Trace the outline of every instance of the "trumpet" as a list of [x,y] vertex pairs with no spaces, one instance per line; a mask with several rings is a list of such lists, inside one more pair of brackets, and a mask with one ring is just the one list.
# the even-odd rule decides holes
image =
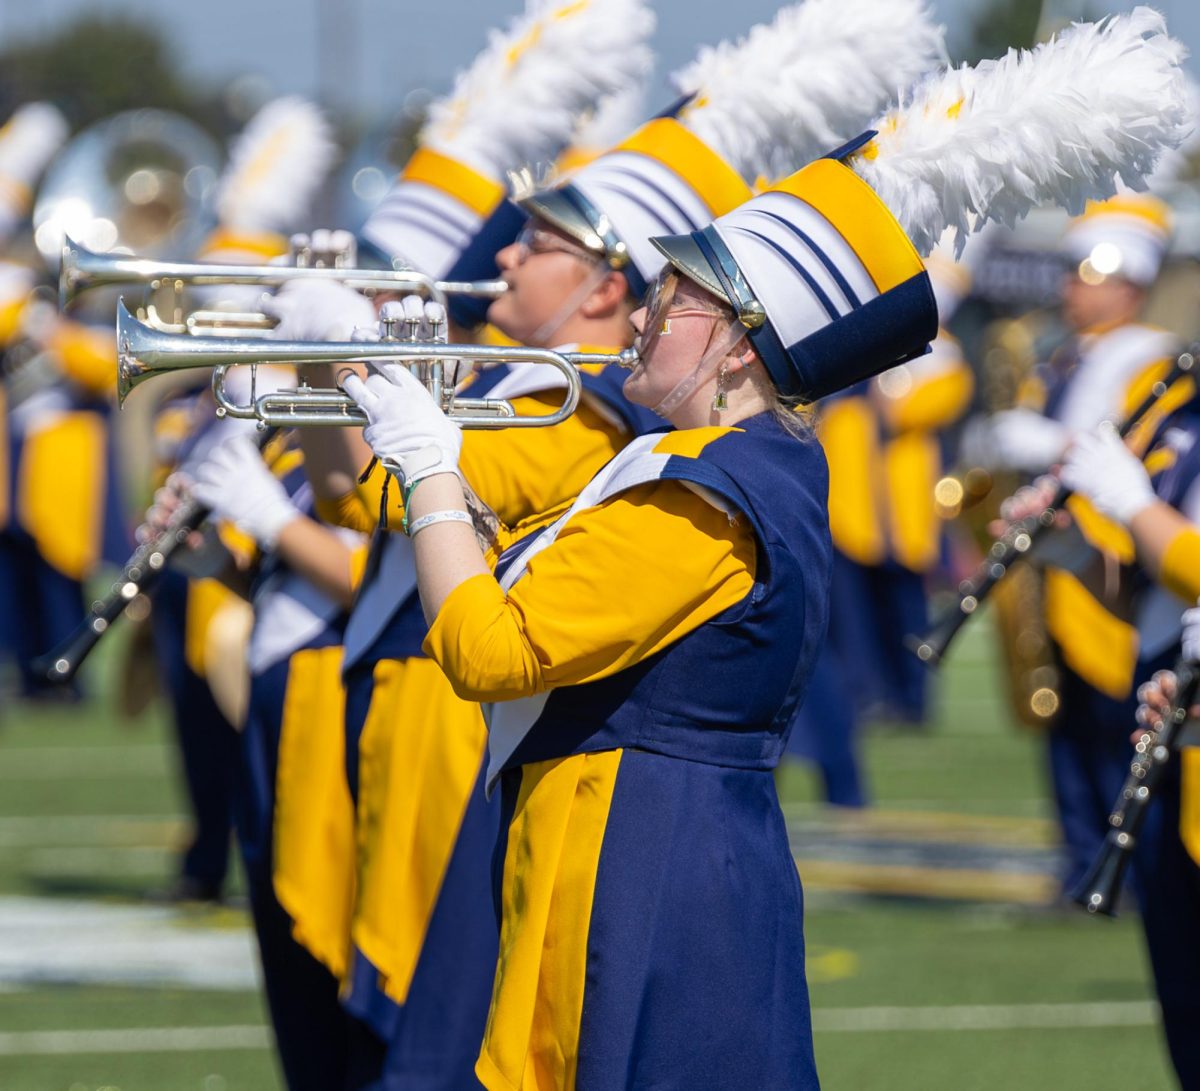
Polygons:
[[1074,901],[1092,915],[1114,916],[1122,884],[1155,791],[1178,748],[1189,709],[1200,692],[1200,663],[1183,660],[1174,667],[1177,685],[1176,694],[1157,731],[1148,731],[1139,738],[1127,778],[1108,820],[1109,828],[1102,848],[1091,868],[1072,895]]
[[[1011,567],[1029,553],[1043,533],[1055,523],[1056,516],[1072,493],[1061,484],[1051,501],[1043,511],[1015,523],[989,547],[984,560],[974,574],[960,584],[958,601],[921,636],[911,635],[904,642],[918,658],[930,665],[938,665],[967,620],[976,613],[998,582],[1006,576]],[[1195,365],[1194,349],[1180,355],[1167,375],[1153,384],[1150,393],[1124,420],[1117,430],[1120,437],[1125,438],[1141,425],[1170,389],[1193,372]]]
[[[278,340],[192,336],[160,332],[137,320],[121,302],[117,315],[118,399],[121,405],[134,387],[155,376],[186,369],[213,368],[212,384],[218,415],[258,421],[261,426],[364,426],[368,419],[354,401],[339,388],[315,388],[306,386],[257,395],[253,384],[254,364],[273,364],[400,362],[411,365],[440,409],[464,428],[479,429],[552,426],[568,418],[578,405],[583,388],[577,367],[586,364],[614,364],[631,369],[640,358],[634,348],[617,354],[565,353],[538,348],[450,344],[445,342],[386,339],[378,342],[297,342]],[[501,399],[463,398],[445,378],[447,365],[462,364],[536,363],[556,367],[566,382],[563,404],[550,413],[518,416],[511,403]],[[251,365],[252,377],[250,399],[240,403],[230,398],[223,383],[229,367]],[[392,323],[385,322],[385,339],[396,336]]]
[[[360,269],[337,266],[255,265],[167,262],[133,256],[90,251],[68,238],[63,247],[59,283],[59,309],[66,311],[80,295],[94,288],[128,285],[142,285],[149,293],[167,287],[177,295],[187,286],[256,285],[269,288],[300,280],[339,283],[369,296],[387,292],[419,294],[444,304],[448,295],[467,295],[479,298],[497,298],[508,289],[504,280],[462,281],[440,281],[412,269]],[[174,308],[179,321],[163,318],[152,305],[144,311],[149,325],[164,332],[205,334],[210,330],[241,336],[265,335],[275,324],[269,316],[255,312],[233,314],[202,309],[182,318],[182,307]]]

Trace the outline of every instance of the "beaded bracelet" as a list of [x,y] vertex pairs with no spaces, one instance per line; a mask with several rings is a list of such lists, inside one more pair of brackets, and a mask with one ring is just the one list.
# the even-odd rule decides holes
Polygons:
[[430,513],[414,521],[407,529],[409,537],[413,537],[422,530],[437,523],[446,522],[459,522],[473,525],[474,521],[470,514],[457,508]]

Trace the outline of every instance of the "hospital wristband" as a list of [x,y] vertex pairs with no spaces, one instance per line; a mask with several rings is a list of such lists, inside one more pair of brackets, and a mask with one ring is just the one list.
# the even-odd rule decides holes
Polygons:
[[457,509],[449,509],[430,513],[410,523],[407,528],[408,537],[413,537],[422,530],[437,523],[448,522],[456,522],[474,525],[474,520],[468,512]]

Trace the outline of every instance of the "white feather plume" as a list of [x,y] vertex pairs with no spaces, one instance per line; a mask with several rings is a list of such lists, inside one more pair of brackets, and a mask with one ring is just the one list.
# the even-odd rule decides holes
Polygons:
[[19,107],[0,131],[0,176],[25,187],[32,187],[46,166],[65,141],[69,133],[68,123],[57,108],[46,102],[34,102]]
[[647,119],[646,98],[646,88],[643,82],[639,82],[605,97],[592,112],[581,117],[571,140],[571,146],[585,151],[589,150],[602,151],[609,149],[637,129]]
[[920,253],[927,254],[947,227],[955,229],[960,250],[967,234],[989,220],[1010,225],[1037,204],[1057,203],[1073,213],[1081,212],[1086,200],[1111,197],[1119,181],[1140,190],[1163,149],[1179,145],[1191,126],[1181,63],[1187,51],[1167,34],[1162,15],[1144,6],[1128,13],[1090,24],[1076,24],[1032,51],[1011,51],[999,59],[946,72],[917,88],[894,114],[874,124],[880,136],[850,161],[854,170],[867,181],[896,216]]
[[908,85],[945,61],[943,28],[935,23],[925,0],[808,0],[782,9],[771,22],[755,26],[745,38],[702,49],[692,63],[674,75],[673,81],[680,93],[696,93],[695,104],[685,110],[680,120],[748,179],[781,177],[854,136]]
[[330,126],[316,106],[301,97],[289,96],[276,99],[261,108],[235,140],[217,193],[217,214],[224,227],[240,230],[282,232],[301,223],[338,153]]
[[458,75],[452,94],[434,103],[421,142],[497,179],[530,164],[553,160],[570,141],[580,114],[592,109],[605,97],[644,80],[653,60],[647,43],[656,20],[643,0],[528,0],[526,11],[505,32],[491,31],[488,45],[467,70]]

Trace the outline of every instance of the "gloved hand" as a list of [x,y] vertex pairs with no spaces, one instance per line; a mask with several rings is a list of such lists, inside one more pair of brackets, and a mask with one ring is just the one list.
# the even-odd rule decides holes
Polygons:
[[[343,388],[367,414],[369,422],[362,436],[380,460],[407,488],[425,477],[448,472],[457,473],[462,441],[461,429],[441,411],[420,381],[401,363],[372,364],[365,380],[354,374],[346,375],[342,381]],[[431,339],[432,328],[445,317],[440,306],[410,297],[391,306],[405,306],[403,313],[419,323],[425,323],[430,331],[420,339]],[[409,299],[413,300],[422,312],[418,317]]]
[[1062,482],[1077,493],[1087,498],[1100,513],[1125,525],[1129,524],[1133,517],[1157,499],[1147,473],[1142,463],[1125,445],[1111,426],[1102,426],[1098,431],[1081,434],[1069,450],[1060,475]]
[[282,530],[300,516],[283,485],[266,466],[256,445],[249,436],[234,436],[222,443],[193,471],[192,494],[218,517],[232,523],[266,549],[273,548]]
[[276,294],[263,296],[259,306],[262,311],[279,321],[271,335],[274,339],[305,341],[349,341],[354,327],[375,326],[376,316],[373,304],[359,293],[337,282],[296,280],[288,282]]
[[1183,629],[1182,636],[1182,653],[1184,658],[1195,661],[1200,661],[1200,606],[1185,611],[1182,616]]
[[1031,473],[1041,473],[1060,460],[1071,439],[1071,432],[1066,426],[1029,409],[1017,408],[996,413],[988,423],[988,439],[985,465],[995,469],[1019,470]]

